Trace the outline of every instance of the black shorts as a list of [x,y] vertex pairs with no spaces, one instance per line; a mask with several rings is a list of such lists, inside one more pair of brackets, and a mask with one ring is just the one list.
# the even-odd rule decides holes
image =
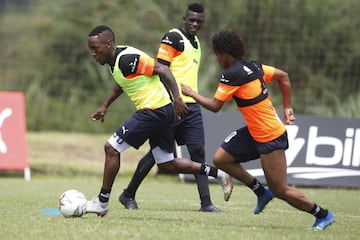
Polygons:
[[173,154],[173,145],[174,139],[173,132],[173,128],[172,124],[174,120],[174,109],[172,103],[165,106],[155,110],[145,109],[139,110],[135,112],[133,116],[126,121],[123,125],[121,125],[115,133],[118,137],[119,141],[124,141],[133,147],[137,149],[142,145],[148,140],[151,148],[152,149],[158,146],[163,150]]
[[261,154],[266,154],[278,149],[282,149],[286,150],[288,147],[288,142],[287,133],[285,130],[284,134],[273,140],[268,142],[258,142],[253,139],[249,132],[247,127],[243,127],[229,134],[221,145],[223,149],[237,159],[238,162],[245,162],[259,158]]
[[179,121],[175,125],[175,139],[178,145],[193,144],[204,144],[205,140],[204,139],[204,131],[203,120],[200,105],[196,103],[188,103],[187,105],[189,110],[187,115],[185,116]]

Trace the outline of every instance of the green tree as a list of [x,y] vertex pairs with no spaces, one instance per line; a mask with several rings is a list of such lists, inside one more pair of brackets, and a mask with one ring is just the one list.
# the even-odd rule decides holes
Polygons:
[[[136,0],[132,1],[119,0],[99,1],[91,0],[85,1],[65,0],[59,1],[37,0],[19,0],[15,1],[0,1],[0,44],[4,47],[0,53],[0,91],[25,91],[27,111],[28,130],[53,130],[102,132],[113,130],[135,110],[132,104],[124,95],[110,110],[105,123],[99,127],[89,120],[89,116],[102,102],[114,84],[107,68],[98,66],[90,56],[86,41],[88,32],[96,25],[103,24],[110,25],[116,33],[116,42],[120,44],[129,44],[142,49],[151,55],[155,56],[162,34],[170,28],[182,25],[181,21],[187,1]],[[336,0],[294,0],[290,1],[276,0],[254,1],[250,0],[205,1],[206,15],[206,23],[200,34],[203,52],[199,86],[201,92],[209,96],[213,94],[221,71],[211,50],[210,39],[214,32],[226,28],[236,29],[241,32],[247,44],[246,57],[287,70],[292,80],[294,107],[297,114],[314,114],[323,116],[354,117],[360,118],[359,96],[360,83],[357,79],[360,74],[360,46],[358,42],[360,30],[360,20],[357,16],[360,2],[353,0],[344,1]],[[274,104],[281,107],[280,95],[276,87],[271,87]],[[227,104],[227,109],[235,110],[233,104]]]

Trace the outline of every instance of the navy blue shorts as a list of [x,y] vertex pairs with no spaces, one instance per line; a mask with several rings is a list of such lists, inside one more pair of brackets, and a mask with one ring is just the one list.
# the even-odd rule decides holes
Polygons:
[[200,105],[196,103],[187,103],[188,109],[189,109],[188,114],[175,124],[175,139],[178,145],[193,144],[204,144],[205,140],[204,139],[204,131],[203,120]]
[[267,142],[256,142],[252,137],[249,132],[247,127],[243,127],[229,134],[221,145],[223,149],[234,157],[235,157],[238,162],[245,162],[259,158],[261,154],[266,154],[278,149],[282,149],[286,150],[288,147],[288,141],[287,134],[286,130],[285,133],[279,137],[271,141]]
[[174,122],[174,109],[172,103],[165,106],[155,110],[146,109],[138,110],[122,125],[119,128],[115,133],[118,135],[120,140],[124,141],[133,147],[137,149],[142,145],[148,140],[151,148],[152,149],[158,146],[163,150],[173,154],[173,144],[174,140],[172,123]]

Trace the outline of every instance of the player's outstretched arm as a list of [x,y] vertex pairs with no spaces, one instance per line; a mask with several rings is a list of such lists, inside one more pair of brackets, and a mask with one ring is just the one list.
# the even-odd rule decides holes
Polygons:
[[95,112],[91,114],[91,118],[93,121],[100,120],[102,121],[100,122],[104,122],[104,117],[109,107],[123,92],[122,88],[117,84],[115,84],[112,91],[104,102]]
[[174,104],[174,108],[176,116],[178,119],[184,116],[188,113],[188,108],[186,104],[183,101],[180,95],[178,87],[175,78],[168,67],[167,66],[157,62],[155,62],[154,67],[154,74],[158,74],[162,80],[170,90],[173,98]]
[[223,106],[224,104],[225,103],[214,98],[208,98],[194,91],[188,86],[184,84],[181,85],[182,91],[182,93],[187,96],[191,97],[197,102],[205,108],[213,112],[218,112]]

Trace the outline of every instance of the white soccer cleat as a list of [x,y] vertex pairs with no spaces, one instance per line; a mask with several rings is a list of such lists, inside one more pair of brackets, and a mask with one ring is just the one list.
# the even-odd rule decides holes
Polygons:
[[108,207],[109,203],[107,202],[104,203],[100,202],[99,198],[97,197],[90,201],[87,201],[87,204],[86,213],[96,213],[97,215],[102,217],[106,215],[108,211]]
[[224,200],[227,201],[229,200],[232,193],[233,187],[232,180],[231,176],[219,169],[218,171],[218,175],[217,179],[219,182],[221,186],[224,193]]

